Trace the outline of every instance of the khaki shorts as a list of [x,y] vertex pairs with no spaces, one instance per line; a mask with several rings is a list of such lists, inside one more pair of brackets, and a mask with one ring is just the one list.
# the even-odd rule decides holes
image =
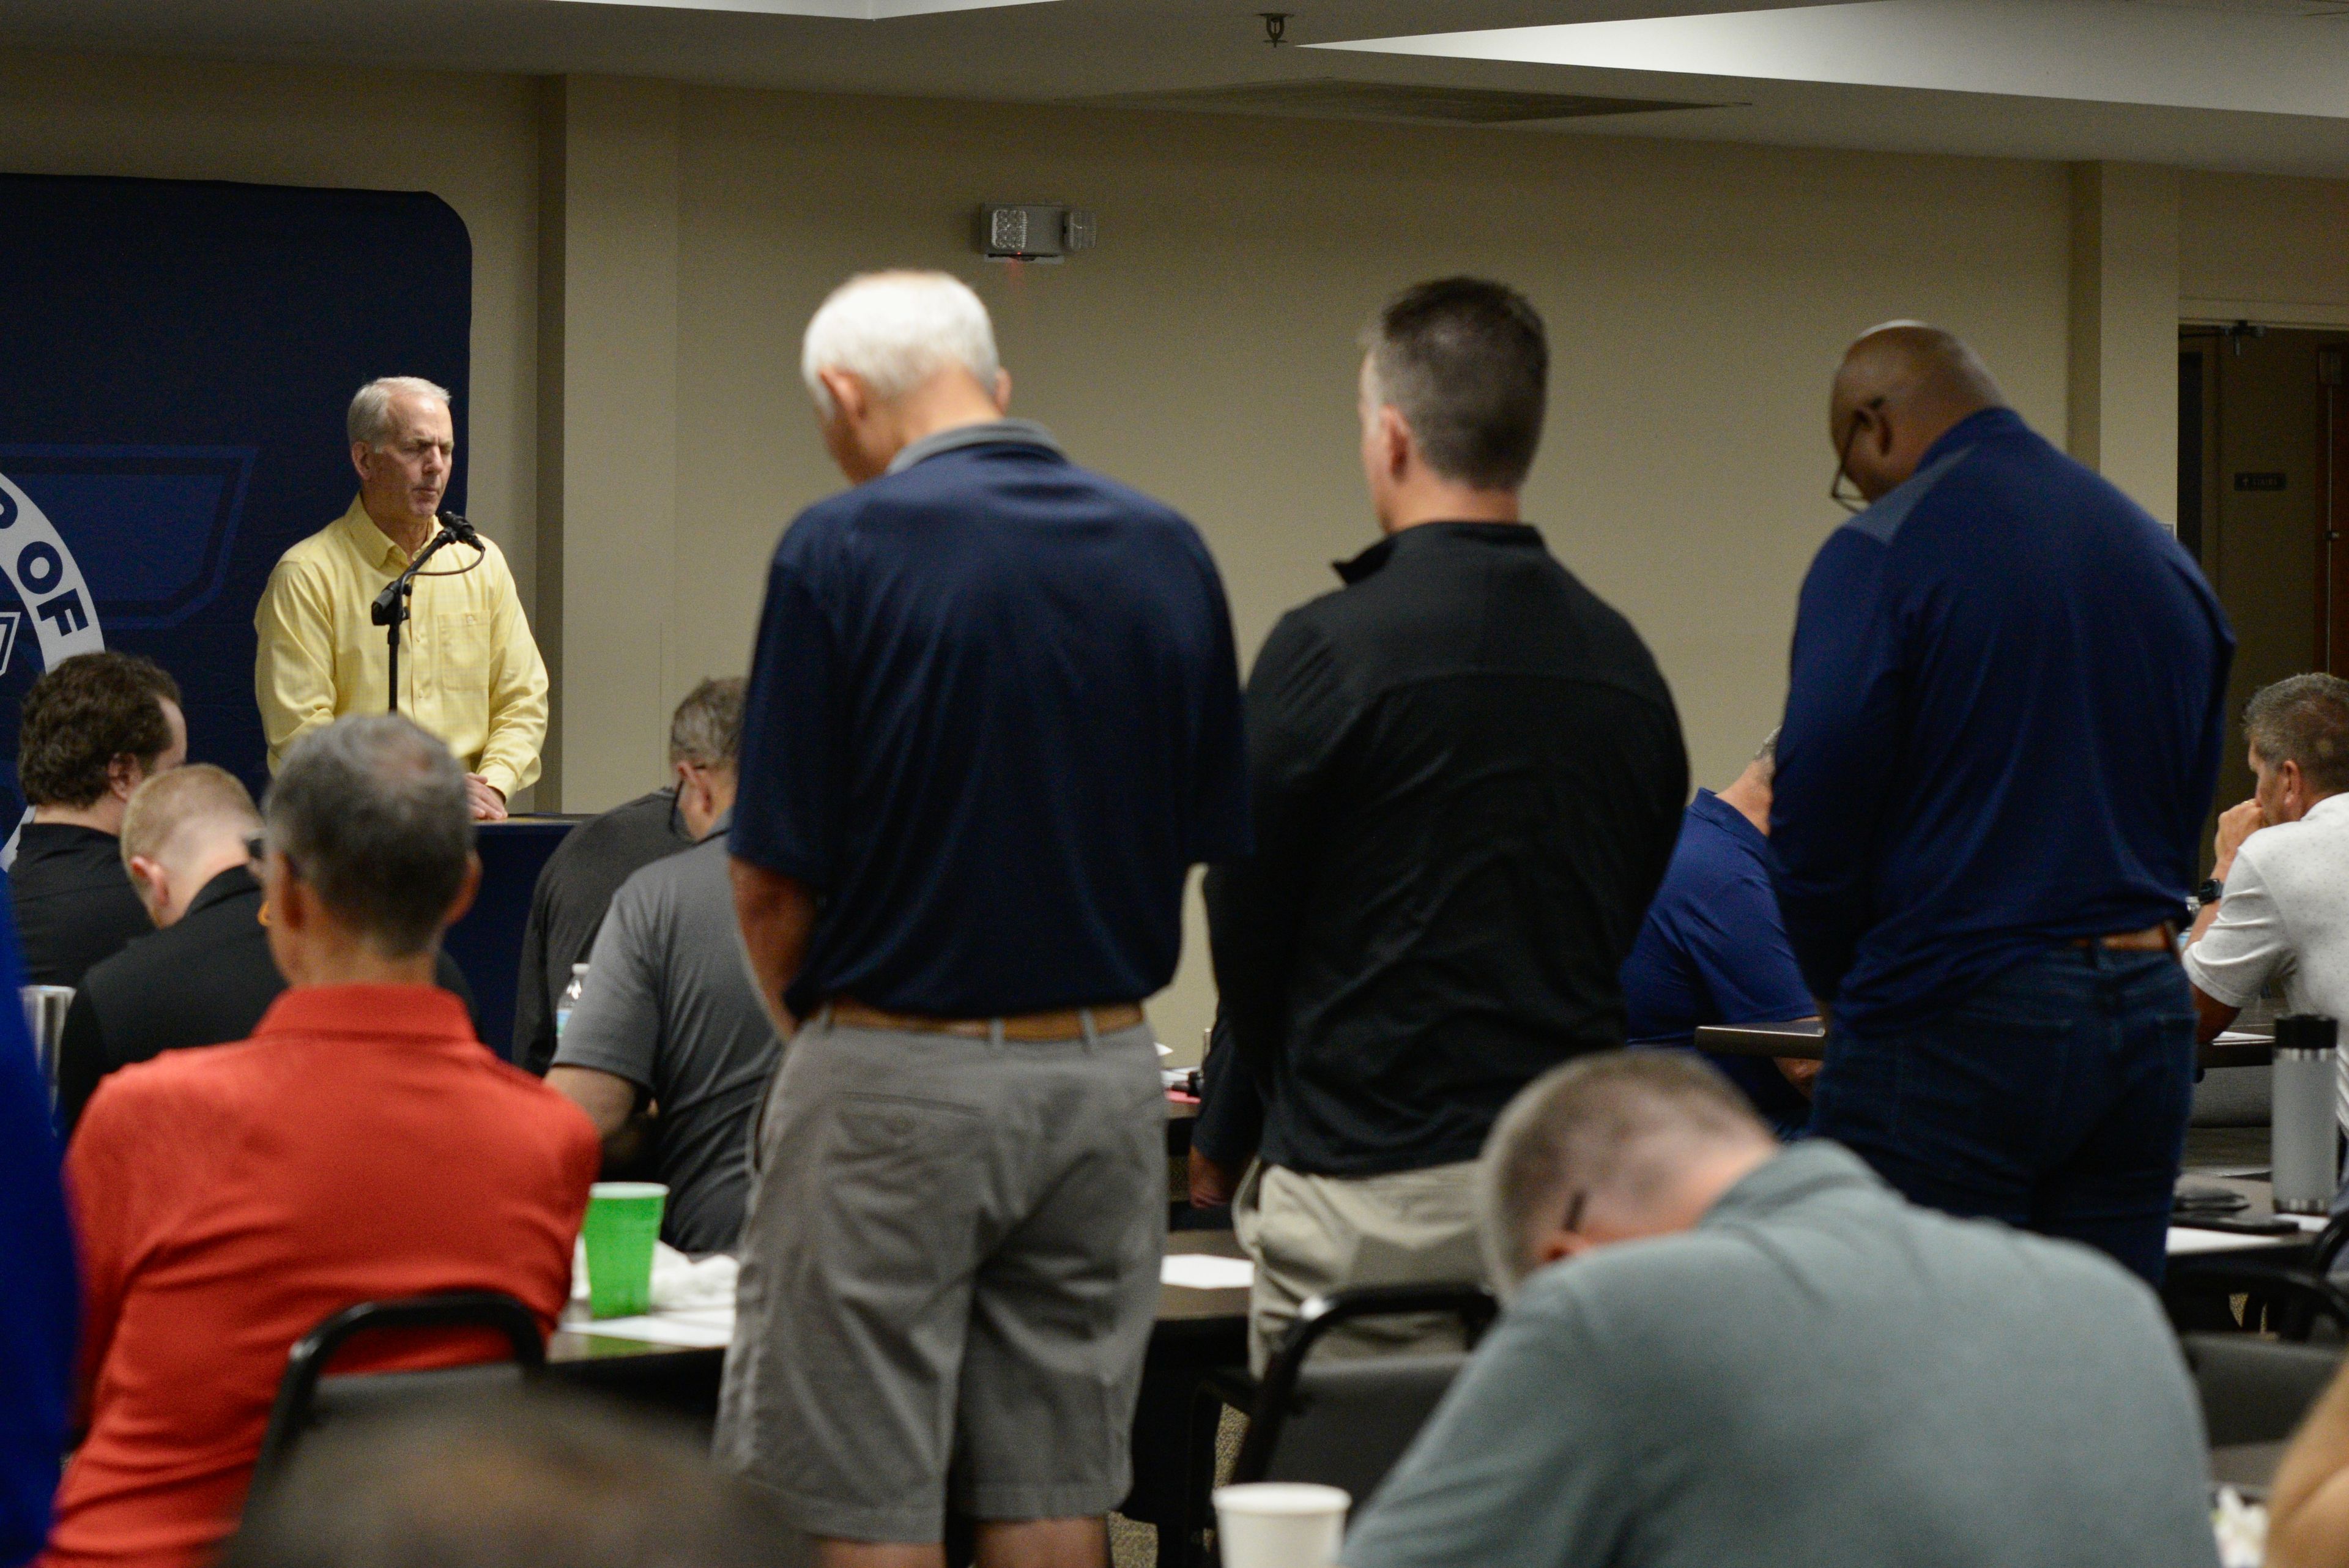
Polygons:
[[1102,1515],[1130,1490],[1130,1428],[1156,1305],[1165,1225],[1164,1100],[1151,1031],[1145,1024],[1088,1041],[1023,1043],[835,1026],[825,1014],[791,1041],[764,1106],[742,1239],[736,1334],[728,1354],[714,1451],[721,1464],[772,1492],[796,1527],[821,1539],[919,1543],[939,1541],[947,1502],[984,1521]]
[[[1307,1298],[1353,1286],[1412,1283],[1482,1283],[1485,1274],[1476,1222],[1475,1161],[1363,1177],[1319,1176],[1257,1163],[1236,1196],[1233,1211],[1236,1235],[1257,1266],[1250,1303],[1250,1362],[1260,1376],[1275,1346]],[[1315,1355],[1419,1353],[1462,1347],[1458,1320],[1439,1315],[1372,1319],[1334,1331],[1317,1344]]]

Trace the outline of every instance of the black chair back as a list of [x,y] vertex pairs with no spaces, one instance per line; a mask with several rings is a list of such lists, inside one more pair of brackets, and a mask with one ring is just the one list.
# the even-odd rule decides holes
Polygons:
[[2214,1449],[2280,1441],[2289,1437],[2341,1369],[2344,1360],[2338,1349],[2269,1340],[2250,1334],[2189,1334],[2180,1342],[2200,1397],[2209,1445]]
[[[497,1292],[468,1292],[357,1303],[327,1318],[292,1347],[255,1467],[252,1494],[257,1497],[284,1472],[301,1437],[326,1422],[515,1386],[545,1365],[545,1345],[536,1317],[520,1300]],[[512,1360],[419,1371],[327,1376],[326,1371],[349,1342],[364,1334],[385,1331],[479,1329],[504,1334],[512,1351]]]
[[1422,1428],[1468,1357],[1466,1351],[1340,1358],[1308,1365],[1311,1351],[1332,1329],[1367,1318],[1442,1314],[1457,1319],[1471,1350],[1499,1310],[1491,1293],[1475,1285],[1362,1287],[1308,1300],[1277,1347],[1264,1376],[1233,1475],[1234,1481],[1309,1480],[1344,1488],[1360,1506],[1372,1495]]

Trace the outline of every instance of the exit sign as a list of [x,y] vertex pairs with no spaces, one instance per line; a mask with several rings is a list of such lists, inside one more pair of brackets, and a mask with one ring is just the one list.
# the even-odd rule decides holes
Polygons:
[[2233,487],[2238,492],[2283,492],[2287,487],[2287,475],[2282,472],[2237,472],[2233,477]]

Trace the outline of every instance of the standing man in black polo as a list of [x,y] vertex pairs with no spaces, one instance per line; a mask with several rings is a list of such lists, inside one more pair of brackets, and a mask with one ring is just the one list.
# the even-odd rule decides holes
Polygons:
[[1867,333],[1848,349],[1830,392],[1838,494],[1847,475],[1868,504],[1823,545],[1802,589],[1771,815],[1781,908],[1797,960],[1831,1022],[1811,1130],[1851,1147],[1914,1202],[2092,1244],[2158,1283],[2192,1090],[2195,1007],[2174,944],[2219,767],[2231,634],[2201,571],[2168,532],[2115,487],[2029,430],[1972,350],[1946,330],[1900,322]]
[[1368,333],[1361,381],[1361,457],[1382,541],[1337,569],[1347,586],[1284,617],[1254,665],[1247,696],[1257,850],[1209,875],[1207,894],[1216,974],[1241,1063],[1266,1102],[1259,1165],[1237,1197],[1236,1229],[1256,1262],[1250,1345],[1258,1365],[1304,1298],[1347,1285],[1479,1279],[1473,1164],[1498,1113],[1524,1085],[1572,1055],[1621,1045],[1626,1016],[1618,975],[1671,854],[1689,779],[1671,693],[1636,631],[1550,556],[1518,505],[1545,420],[1547,351],[1542,322],[1522,296],[1495,283],[1455,277],[1413,287],[1389,305]]
[[861,276],[833,294],[808,326],[802,363],[830,451],[855,488],[803,512],[775,551],[745,707],[739,797],[730,841],[738,913],[754,975],[789,1044],[762,1115],[717,1439],[720,1460],[773,1493],[829,1568],[938,1565],[947,1503],[977,1518],[978,1561],[989,1568],[1096,1568],[1107,1559],[1102,1516],[1129,1490],[1129,1431],[1155,1303],[1165,1216],[1163,1091],[1142,1002],[1174,974],[1186,868],[1247,848],[1247,793],[1236,661],[1221,583],[1196,532],[1166,506],[1070,463],[1040,426],[1003,418],[1009,394],[984,307],[967,286],[939,274]]

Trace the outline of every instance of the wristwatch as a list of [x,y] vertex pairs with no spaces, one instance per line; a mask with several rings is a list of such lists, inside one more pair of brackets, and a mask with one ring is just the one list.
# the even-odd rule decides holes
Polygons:
[[2218,904],[2223,897],[2223,884],[2216,878],[2208,878],[2203,881],[2196,890],[2195,897],[2199,905],[2207,907]]

